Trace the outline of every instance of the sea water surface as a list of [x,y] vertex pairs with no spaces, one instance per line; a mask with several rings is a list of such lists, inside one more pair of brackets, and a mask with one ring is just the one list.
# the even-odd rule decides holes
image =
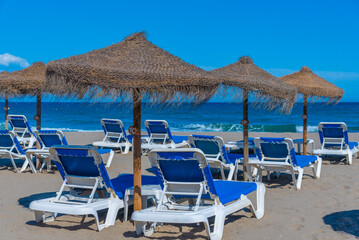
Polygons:
[[[195,132],[206,131],[235,132],[242,131],[242,127],[240,123],[242,119],[242,105],[233,103],[207,103],[194,107],[189,104],[183,104],[178,107],[166,107],[162,105],[153,105],[144,103],[142,106],[142,123],[147,119],[162,119],[168,122],[172,131],[191,131]],[[132,105],[128,103],[91,103],[45,102],[42,105],[42,129],[58,129],[64,131],[102,131],[100,122],[101,118],[107,118],[122,119],[126,129],[132,125]],[[296,103],[293,108],[291,114],[287,115],[250,108],[249,113],[249,127],[250,131],[259,132],[303,132],[302,122],[303,108],[301,103]],[[350,132],[359,132],[359,103],[346,103],[348,102],[335,105],[313,104],[308,104],[308,131],[313,132],[317,131],[317,126],[320,121],[342,121],[346,123]],[[36,113],[36,102],[9,102],[9,114],[18,114],[25,115],[32,127],[36,126],[33,118]],[[0,111],[0,128],[4,130],[4,111]],[[2,102],[2,110],[4,106],[4,102]],[[141,129],[145,130],[143,124]]]

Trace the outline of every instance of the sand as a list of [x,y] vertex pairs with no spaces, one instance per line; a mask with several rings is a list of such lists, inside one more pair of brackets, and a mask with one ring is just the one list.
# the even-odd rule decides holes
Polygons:
[[[287,239],[359,239],[359,175],[359,159],[354,157],[352,166],[347,165],[343,159],[332,158],[323,160],[321,179],[314,179],[311,170],[306,168],[301,190],[296,191],[288,175],[282,174],[279,179],[272,179],[270,183],[263,178],[266,188],[265,216],[261,219],[252,218],[248,209],[243,210],[230,216],[226,221],[223,239],[264,239],[268,240]],[[60,188],[61,178],[57,171],[53,173],[46,172],[33,174],[29,171],[18,174],[11,169],[5,166],[1,159],[0,172],[0,239],[74,239],[78,240],[85,239],[148,239],[143,237],[137,237],[132,222],[123,222],[123,212],[120,213],[115,225],[98,232],[93,217],[76,217],[65,215],[59,217],[55,222],[35,224],[34,215],[28,207],[31,201],[53,195]],[[206,234],[203,226],[163,225],[149,239],[206,239]],[[116,177],[119,173],[132,172],[132,152],[126,155],[116,155],[111,166],[108,170],[111,177]],[[65,134],[70,144],[88,144],[102,139],[103,134],[99,132],[86,132],[74,133],[70,132]],[[250,137],[265,136],[298,138],[301,134],[291,133],[250,133]],[[226,140],[241,140],[241,133],[204,133],[221,136]],[[143,174],[150,174],[147,170],[150,166],[147,157],[142,157]],[[312,133],[308,136],[314,139],[318,148],[318,133]],[[359,134],[350,134],[351,141],[359,141]],[[184,135],[189,133],[178,133]]]

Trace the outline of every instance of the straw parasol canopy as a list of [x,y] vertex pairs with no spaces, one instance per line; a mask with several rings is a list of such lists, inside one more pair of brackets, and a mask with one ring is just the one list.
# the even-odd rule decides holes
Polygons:
[[251,58],[247,56],[243,56],[236,62],[227,66],[210,71],[210,72],[219,77],[223,77],[223,84],[228,86],[240,88],[249,91],[255,95],[258,106],[262,106],[270,110],[277,109],[280,111],[290,112],[294,102],[295,102],[296,92],[295,88],[285,84],[273,75],[256,66]]
[[250,57],[244,56],[234,63],[211,71],[211,73],[223,79],[223,84],[230,87],[241,88],[243,93],[243,119],[241,123],[243,126],[243,150],[244,158],[243,162],[244,176],[244,180],[247,181],[249,177],[246,171],[245,165],[248,163],[249,159],[248,124],[249,124],[248,117],[248,97],[251,92],[256,95],[257,106],[263,106],[270,110],[276,109],[282,112],[290,113],[295,100],[296,94],[296,89],[284,83],[269,73],[260,68],[255,65]]
[[102,98],[110,96],[114,99],[119,98],[123,99],[132,95],[133,107],[133,124],[128,131],[134,136],[132,140],[134,181],[134,211],[141,210],[141,99],[149,95],[151,100],[159,102],[174,101],[179,102],[189,98],[196,103],[207,101],[216,91],[221,82],[218,78],[195,66],[185,62],[153,44],[147,40],[144,32],[132,34],[116,44],[84,54],[49,62],[47,66],[45,90],[56,95],[73,95],[81,99],[87,96]]
[[220,81],[207,72],[195,66],[185,62],[179,58],[158,47],[147,40],[145,32],[139,32],[126,37],[123,41],[101,49],[63,59],[49,62],[46,71],[47,80],[45,90],[58,95],[75,95],[81,99],[87,94],[91,96],[100,97],[104,96],[121,97],[128,96],[128,93],[135,89],[140,92],[145,92],[150,93],[152,101],[158,101],[162,102],[170,100],[179,92],[186,94],[191,99],[197,102],[205,101],[211,97],[220,83]]
[[279,79],[292,86],[296,88],[299,94],[302,94],[311,98],[314,100],[323,100],[329,103],[336,103],[340,101],[344,94],[344,90],[340,88],[329,82],[323,78],[313,73],[308,67],[304,66],[300,71],[281,77]]
[[313,73],[308,67],[304,66],[300,71],[281,77],[280,80],[296,88],[299,94],[303,94],[303,150],[303,154],[306,155],[307,153],[307,120],[308,116],[307,111],[307,106],[308,98],[312,101],[319,101],[336,104],[340,101],[344,94],[344,90],[327,81],[323,78]]
[[[8,95],[12,96],[21,95],[29,95],[37,97],[36,114],[33,118],[37,121],[36,126],[37,130],[41,129],[41,94],[42,90],[45,80],[45,75],[46,65],[42,62],[35,62],[30,67],[17,71],[12,72],[1,77],[3,74],[0,75],[0,82],[1,80],[0,89],[0,94],[5,95],[6,101],[6,105],[8,104],[7,99]],[[7,111],[9,107],[5,106],[5,111]]]
[[46,65],[42,62],[36,62],[31,66],[27,68],[9,73],[2,76],[3,72],[0,76],[1,83],[0,90],[1,94],[4,94],[6,92],[11,95],[30,95],[34,96],[41,93],[42,88],[45,81],[45,75]]
[[11,73],[7,71],[3,71],[1,72],[0,73],[0,84],[1,82],[0,87],[0,93],[2,96],[8,93],[8,90],[6,88],[2,88],[2,84],[5,79],[6,81],[6,77]]

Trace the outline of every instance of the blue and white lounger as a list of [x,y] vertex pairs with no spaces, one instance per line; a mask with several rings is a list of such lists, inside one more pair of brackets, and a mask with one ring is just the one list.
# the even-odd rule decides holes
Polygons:
[[[35,213],[35,218],[37,222],[43,221],[43,222],[55,220],[57,214],[82,215],[92,215],[95,217],[97,226],[99,231],[106,227],[114,225],[119,209],[124,208],[124,195],[127,188],[133,187],[133,174],[122,174],[113,179],[110,179],[100,155],[93,147],[77,146],[54,146],[50,151],[51,157],[55,162],[64,180],[59,191],[55,197],[48,198],[31,202],[30,207]],[[142,176],[142,185],[149,185],[158,185],[158,179],[154,176]],[[104,223],[100,225],[97,211],[108,209],[106,219]],[[79,189],[87,190],[87,193],[83,191],[79,196]],[[51,217],[46,217],[45,213],[52,213]],[[64,192],[65,188],[69,188],[70,192]]]
[[[301,188],[301,184],[305,166],[306,167],[312,167],[315,178],[320,178],[322,160],[320,157],[311,155],[296,155],[292,139],[286,138],[258,138],[257,136],[254,140],[257,156],[259,160],[251,160],[247,165],[247,170],[250,176],[252,176],[251,171],[251,166],[257,168],[259,172],[257,176],[256,181],[262,181],[262,171],[266,171],[269,173],[270,171],[281,172],[287,172],[291,173],[294,186],[296,190]],[[299,177],[294,176],[297,172]]]
[[358,146],[358,142],[350,142],[349,140],[347,128],[346,124],[342,122],[321,122],[318,126],[319,137],[321,144],[321,148],[313,151],[314,154],[321,155],[341,155],[346,157],[348,164],[352,165],[352,159],[354,154],[358,152],[359,148]]
[[[238,165],[243,163],[243,154],[228,153],[225,147],[224,142],[222,138],[218,136],[197,135],[193,135],[189,137],[189,142],[192,147],[201,149],[204,153],[209,164],[210,168],[219,168],[221,172],[222,179],[225,179],[224,168],[229,169],[229,173],[227,179],[228,180],[232,180],[234,174],[234,180],[237,180]],[[251,157],[255,157],[255,155],[251,155]]]
[[144,152],[147,152],[153,149],[158,148],[179,148],[188,146],[187,142],[188,138],[187,136],[176,136],[172,135],[168,123],[164,120],[145,120],[145,126],[148,133],[148,137],[143,139],[147,142],[142,144],[141,143],[141,147]]
[[132,135],[127,135],[123,124],[121,120],[115,119],[101,119],[101,124],[105,134],[104,140],[95,142],[93,144],[95,147],[108,148],[115,150],[120,150],[122,154],[127,154],[129,151],[130,147],[132,147]]
[[[29,149],[26,153],[27,158],[31,160],[34,155],[37,158],[42,159],[44,160],[39,170],[41,172],[45,165],[47,165],[47,169],[50,170],[51,166],[51,159],[49,151],[50,148],[56,145],[61,145],[65,146],[69,144],[68,143],[65,136],[63,132],[59,130],[38,130],[34,132],[37,139],[40,144],[41,148],[42,149]],[[112,161],[114,154],[112,153],[114,152],[109,149],[97,149],[97,150],[101,155],[109,153],[110,154],[107,160],[106,168],[107,167],[109,167]]]
[[[151,151],[148,156],[152,166],[158,178],[162,180],[162,194],[157,206],[137,211],[132,214],[132,218],[136,223],[136,230],[137,234],[143,233],[147,236],[152,234],[157,223],[191,224],[196,223],[204,223],[208,235],[210,239],[221,239],[223,234],[224,225],[226,216],[236,212],[244,208],[249,207],[253,215],[259,219],[264,215],[264,204],[265,188],[263,183],[243,182],[220,180],[213,180],[209,166],[204,153],[199,149],[159,149]],[[191,197],[195,199],[194,205],[181,203],[171,200],[167,200],[173,195],[185,198]],[[257,211],[254,207],[246,195],[257,190]],[[211,216],[215,218],[214,223],[214,230],[211,232],[208,220]],[[146,229],[146,223],[151,223],[150,229]]]
[[[5,130],[0,130],[0,158],[3,158],[10,159],[15,171],[18,172],[23,172],[27,167],[29,164],[32,171],[32,172],[36,173],[36,170],[31,159],[28,159],[24,153],[30,149],[23,149],[18,140],[16,136],[13,132]],[[15,161],[15,159],[19,159],[24,160],[24,162],[20,171],[18,171]]]
[[16,135],[19,142],[24,145],[24,147],[28,148],[32,148],[36,142],[36,139],[34,133],[33,133],[29,124],[25,116],[23,115],[8,115],[8,121],[10,125],[12,128],[12,132]]

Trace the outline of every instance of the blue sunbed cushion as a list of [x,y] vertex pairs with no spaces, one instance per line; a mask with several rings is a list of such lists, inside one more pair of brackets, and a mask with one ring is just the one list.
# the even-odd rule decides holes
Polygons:
[[180,142],[187,141],[188,140],[188,136],[172,136],[172,138],[174,142],[174,143],[178,144],[176,143],[182,143]]
[[313,163],[317,160],[317,156],[311,155],[296,155],[297,166],[301,167],[302,168],[303,168],[311,164],[312,163]]
[[222,180],[214,180],[214,185],[218,196],[222,204],[225,204],[231,202],[240,198],[242,194],[246,195],[256,190],[257,188],[257,183],[245,182],[228,181]]
[[[125,193],[125,190],[128,188],[133,187],[133,174],[121,174],[115,178],[111,179],[111,182],[114,188],[114,190],[118,196],[120,198],[124,197]],[[160,183],[157,177],[155,176],[150,176],[142,175],[142,185],[160,185]]]
[[359,144],[358,142],[349,142],[348,145],[349,143],[349,148],[352,149],[358,146]]
[[103,154],[110,153],[111,151],[111,149],[96,149],[96,150],[100,155]]

